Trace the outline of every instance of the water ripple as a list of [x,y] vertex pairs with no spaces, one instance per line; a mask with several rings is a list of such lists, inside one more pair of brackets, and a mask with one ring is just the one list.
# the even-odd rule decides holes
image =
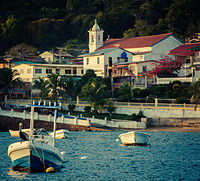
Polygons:
[[92,180],[114,180],[118,181],[119,180],[165,180],[200,180],[200,133],[186,133],[164,132],[156,132],[148,133],[151,135],[150,140],[150,147],[134,147],[120,146],[116,140],[122,132],[70,132],[69,139],[56,140],[56,144],[59,149],[66,152],[66,159],[60,172],[52,173],[38,173],[16,172],[11,169],[11,162],[7,154],[7,149],[10,144],[19,140],[19,138],[11,138],[7,132],[0,132],[0,180],[78,180],[85,181]]

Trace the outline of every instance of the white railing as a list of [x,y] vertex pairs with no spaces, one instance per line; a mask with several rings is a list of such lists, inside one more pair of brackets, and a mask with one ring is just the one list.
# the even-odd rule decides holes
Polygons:
[[[194,104],[183,104],[165,103],[147,103],[129,102],[119,102],[115,101],[113,102],[115,107],[129,107],[152,108],[152,109],[157,108],[155,109],[159,108],[176,109],[194,109],[196,105]],[[7,104],[21,105],[25,105],[30,103],[32,101],[28,99],[24,100],[16,99],[9,99],[8,101],[7,99]],[[78,103],[75,101],[71,101],[69,102],[64,102],[63,101],[62,106],[68,106],[70,104],[75,104],[76,106],[80,106],[84,107],[86,106],[90,106],[89,102],[85,101],[79,101]],[[200,105],[197,105],[197,110],[200,110]],[[159,102],[159,99],[158,100]]]
[[173,77],[171,78],[157,78],[157,84],[169,84],[171,82],[175,81],[188,82],[192,82],[192,77]]
[[[60,117],[58,117],[56,122],[59,123],[69,124],[73,125],[86,126],[88,127],[94,125],[100,125],[104,127],[121,128],[146,128],[146,122],[141,121],[141,122],[132,121],[124,120],[114,120],[108,121],[106,118],[102,120],[103,119],[90,118],[86,118],[68,115],[63,115]],[[23,112],[17,112],[12,109],[10,110],[0,110],[0,116],[12,117],[13,118],[30,119],[31,114],[25,111]],[[43,115],[39,114],[36,112],[34,112],[34,119],[37,120],[49,122],[53,122],[54,116],[50,115],[52,114],[47,115]]]

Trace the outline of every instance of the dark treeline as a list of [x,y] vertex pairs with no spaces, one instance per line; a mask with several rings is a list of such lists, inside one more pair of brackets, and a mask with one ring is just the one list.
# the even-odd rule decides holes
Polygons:
[[97,18],[99,24],[104,30],[105,40],[108,35],[112,38],[117,38],[150,35],[171,32],[183,40],[188,37],[197,32],[200,32],[200,4],[198,0],[8,0],[1,0],[0,13],[0,55],[4,55],[10,48],[18,44],[25,43],[36,47],[40,52],[57,46],[61,47],[69,45],[70,40],[76,39],[87,45],[88,37],[88,31],[94,23],[94,19]]

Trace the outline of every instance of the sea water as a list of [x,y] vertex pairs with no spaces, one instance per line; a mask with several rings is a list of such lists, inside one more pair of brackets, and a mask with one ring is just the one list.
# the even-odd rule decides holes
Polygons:
[[91,181],[108,180],[116,181],[129,180],[133,181],[138,180],[160,180],[164,181],[175,180],[200,180],[200,133],[161,132],[149,132],[150,135],[149,146],[122,146],[120,142],[115,142],[119,135],[126,131],[112,131],[108,132],[70,132],[68,139],[56,140],[56,146],[62,151],[66,151],[66,158],[62,168],[59,172],[51,173],[33,173],[13,171],[11,168],[11,161],[7,154],[8,145],[21,140],[18,138],[10,137],[9,132],[0,132],[0,180],[68,180]]

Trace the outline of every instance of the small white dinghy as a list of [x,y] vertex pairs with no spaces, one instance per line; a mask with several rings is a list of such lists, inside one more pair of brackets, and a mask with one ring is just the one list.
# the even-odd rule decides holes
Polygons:
[[[56,134],[55,138],[58,139],[66,139],[67,138],[69,134],[69,130],[65,129],[61,129],[56,131]],[[51,136],[53,136],[53,132],[52,132],[48,134]]]
[[[13,137],[19,137],[19,130],[9,130],[10,135]],[[25,132],[29,137],[30,133],[30,128],[28,129],[22,129],[22,132]]]
[[36,134],[33,133],[34,117],[34,108],[36,107],[41,108],[45,107],[46,108],[55,109],[55,112],[57,112],[57,109],[60,109],[60,106],[49,106],[31,105],[27,105],[32,108],[31,109],[30,130],[30,136],[23,132],[21,128],[22,128],[22,124],[20,125],[19,134],[19,135],[22,140],[22,141],[11,144],[8,148],[8,155],[10,158],[12,162],[12,167],[14,170],[18,170],[34,172],[39,172],[46,171],[49,167],[53,168],[53,170],[59,170],[61,167],[63,162],[64,156],[64,154],[58,150],[55,146],[56,123],[56,118],[57,120],[56,113],[54,117],[53,137],[49,135],[48,134],[47,132],[42,130]]
[[124,133],[119,135],[119,139],[120,138],[123,145],[132,146],[143,146],[148,145],[148,143],[150,135],[146,133],[134,131],[129,131],[131,132]]
[[[57,130],[56,133],[55,139],[65,139],[67,138],[69,134],[69,130],[65,129],[59,129],[61,130]],[[10,135],[13,137],[19,137],[19,131],[17,130],[9,130]],[[23,129],[20,131],[25,132],[29,137],[30,135],[30,128],[28,129]],[[53,132],[50,132],[49,135],[53,137]],[[37,132],[40,130],[35,130],[33,131]]]

